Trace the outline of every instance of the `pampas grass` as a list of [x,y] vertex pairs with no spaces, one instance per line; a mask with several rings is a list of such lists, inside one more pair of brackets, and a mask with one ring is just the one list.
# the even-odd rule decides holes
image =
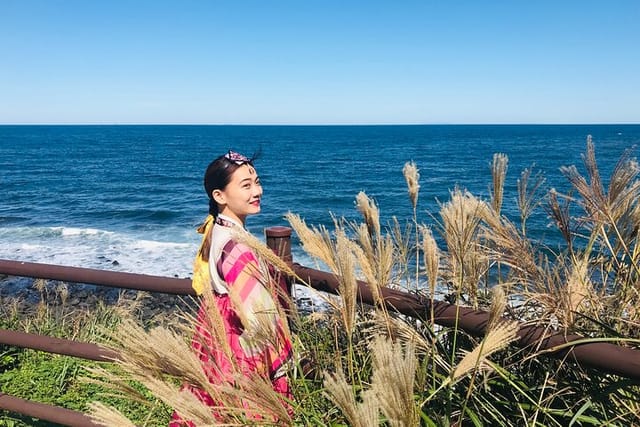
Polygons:
[[98,402],[94,402],[89,405],[89,410],[91,414],[92,421],[100,425],[107,427],[113,426],[130,427],[136,427],[136,425],[118,411],[113,408]]
[[492,198],[491,203],[494,210],[497,214],[500,214],[503,202],[504,186],[507,171],[508,159],[506,155],[497,153],[493,157],[492,171],[493,185]]
[[328,230],[324,226],[316,227],[308,227],[305,221],[298,215],[290,212],[285,215],[285,218],[298,236],[305,252],[318,259],[329,267],[334,272],[337,268],[335,261],[332,240]]
[[[533,168],[526,168],[521,173],[520,177],[517,181],[517,203],[521,224],[520,229],[521,233],[526,235],[527,229],[526,225],[528,219],[536,208],[538,208],[542,203],[539,195],[541,188],[545,182],[544,176],[538,171],[532,178]],[[531,185],[530,183],[533,177],[533,182]]]
[[377,399],[373,391],[362,392],[361,403],[358,403],[353,392],[353,388],[347,381],[342,371],[339,370],[333,374],[326,374],[324,381],[324,392],[329,399],[340,409],[351,427],[373,427],[379,425],[379,421]]
[[420,174],[419,176],[419,171],[415,163],[416,162],[407,162],[403,168],[403,174],[405,178],[407,184],[409,196],[414,210],[414,212],[417,207],[418,196],[420,187],[419,182]]
[[391,426],[414,426],[419,424],[419,416],[414,399],[414,384],[417,367],[417,360],[415,356],[415,344],[411,341],[393,343],[390,339],[375,338],[371,346],[373,357],[372,389],[375,393],[382,411]]
[[501,285],[495,285],[491,290],[492,297],[489,312],[489,320],[486,327],[487,330],[493,330],[503,319],[504,312],[507,305],[506,297],[504,289]]
[[488,216],[491,210],[486,203],[467,192],[456,188],[451,194],[451,200],[441,205],[440,212],[442,220],[442,234],[445,240],[449,254],[450,280],[454,286],[454,291],[459,295],[465,293],[471,299],[473,307],[477,307],[477,286],[482,276],[486,273],[488,266],[488,259],[482,248],[478,238],[481,221]]
[[339,278],[338,291],[343,303],[341,312],[344,326],[345,326],[348,336],[351,336],[355,327],[356,310],[357,302],[357,280],[355,274],[355,258],[353,254],[351,242],[342,230],[337,230],[335,254],[336,258],[336,269],[334,272]]
[[364,192],[360,192],[356,197],[356,207],[363,217],[369,233],[372,239],[379,239],[381,232],[379,217],[379,209],[375,202],[367,196]]
[[429,292],[431,299],[435,298],[435,292],[439,279],[440,253],[436,241],[430,228],[425,226],[420,227],[422,238],[423,262],[424,264],[429,285]]
[[[124,374],[119,374],[100,368],[87,369],[96,379],[86,379],[118,392],[119,396],[142,401],[146,398],[128,384],[132,379],[141,383],[156,397],[172,407],[184,419],[192,420],[197,425],[246,425],[248,419],[252,425],[264,424],[271,426],[276,418],[281,426],[290,424],[290,416],[281,395],[273,390],[270,380],[259,375],[248,377],[239,372],[231,375],[233,382],[211,383],[203,371],[201,362],[183,337],[162,327],[155,328],[147,333],[139,326],[127,319],[113,334],[113,343],[119,347],[122,357],[117,360],[117,364],[123,369]],[[221,404],[217,407],[207,406],[188,390],[182,388],[165,375],[170,374],[182,382],[203,390]],[[92,408],[91,416],[105,425],[113,425],[114,416],[125,417],[113,409],[106,410],[98,404]]]
[[392,281],[393,270],[396,263],[395,254],[395,246],[391,234],[382,235],[379,220],[379,213],[377,207],[373,201],[367,197],[365,193],[360,192],[356,199],[356,203],[366,223],[361,224],[352,223],[351,227],[354,231],[357,244],[352,244],[352,250],[358,263],[358,268],[363,274],[377,303],[381,303],[380,288],[387,287]]
[[520,326],[515,322],[505,321],[497,324],[488,332],[482,342],[471,351],[465,353],[463,357],[451,373],[451,380],[455,382],[476,369],[487,367],[484,362],[489,356],[502,349],[512,342],[517,339],[517,332]]

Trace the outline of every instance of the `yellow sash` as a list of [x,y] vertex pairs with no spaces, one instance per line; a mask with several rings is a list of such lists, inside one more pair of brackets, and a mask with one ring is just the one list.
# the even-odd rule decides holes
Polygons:
[[211,246],[211,228],[214,223],[214,218],[212,215],[208,215],[202,225],[197,228],[198,233],[203,234],[201,244],[194,261],[193,266],[193,272],[192,287],[198,295],[201,295],[210,285],[209,257],[202,257],[203,248],[206,241]]

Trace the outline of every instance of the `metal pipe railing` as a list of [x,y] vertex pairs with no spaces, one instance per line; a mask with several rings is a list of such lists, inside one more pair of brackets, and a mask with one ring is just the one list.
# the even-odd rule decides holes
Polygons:
[[91,284],[117,288],[182,295],[196,295],[191,286],[191,279],[183,279],[141,274],[94,269],[63,266],[29,262],[23,262],[0,259],[0,273],[15,276],[47,279],[74,283]]
[[84,413],[64,408],[23,399],[8,395],[0,392],[0,408],[2,409],[59,424],[74,427],[98,427],[102,424],[95,423],[89,416]]
[[36,334],[0,329],[0,343],[11,346],[32,349],[57,354],[70,356],[102,362],[111,362],[118,357],[118,352],[112,349],[92,343],[88,343]]

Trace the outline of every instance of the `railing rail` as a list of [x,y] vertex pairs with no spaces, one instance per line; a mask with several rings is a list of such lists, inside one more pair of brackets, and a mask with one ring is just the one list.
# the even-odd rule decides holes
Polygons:
[[63,425],[74,427],[98,427],[102,425],[96,423],[87,415],[81,412],[55,406],[27,400],[8,395],[0,392],[0,409],[4,409],[12,412],[19,413],[43,420]]
[[[579,364],[640,382],[640,351],[606,342],[586,342],[582,336],[555,331],[533,325],[522,324],[518,332],[519,340],[515,343],[522,347],[534,346],[538,350],[546,350],[548,355],[556,357],[565,357]],[[190,279],[184,279],[82,268],[5,260],[0,259],[0,274],[29,277],[180,295],[194,295]],[[438,301],[432,301],[417,295],[393,289],[383,288],[381,294],[386,307],[394,311],[426,321],[431,321],[431,313],[436,324],[449,327],[456,326],[470,334],[479,336],[483,334],[489,319],[489,313]],[[117,356],[117,351],[99,345],[14,331],[0,330],[0,344],[10,345],[105,362],[113,361]],[[273,227],[265,230],[268,246],[286,261],[290,262],[294,271],[304,284],[321,291],[338,294],[339,278],[333,274],[292,263],[290,238],[292,229],[285,227]],[[20,399],[0,393],[0,408],[59,423],[62,418],[81,423],[65,425],[96,425],[86,423],[88,417],[80,412],[66,419],[74,411]],[[361,302],[374,305],[374,299],[368,285],[358,281],[358,295]]]

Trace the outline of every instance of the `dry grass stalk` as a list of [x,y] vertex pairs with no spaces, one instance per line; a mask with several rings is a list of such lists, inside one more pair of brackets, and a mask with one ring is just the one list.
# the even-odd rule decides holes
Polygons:
[[113,408],[105,405],[99,402],[94,402],[89,405],[89,410],[90,416],[95,423],[107,427],[113,426],[132,427],[137,427],[132,422],[121,413]]
[[357,241],[359,245],[359,249],[354,249],[354,253],[359,262],[366,281],[371,287],[375,297],[379,300],[379,288],[388,286],[391,281],[395,261],[394,258],[394,245],[393,240],[390,235],[383,236],[381,232],[381,227],[379,221],[379,211],[374,201],[368,198],[365,193],[360,192],[356,199],[356,204],[365,219],[365,224],[352,224],[351,226],[355,232]]
[[163,327],[156,327],[148,331],[131,319],[124,318],[116,330],[108,333],[112,343],[118,348],[123,349],[119,354],[118,363],[124,366],[136,366],[153,376],[161,376],[165,373],[178,374],[188,382],[194,384],[208,383],[207,379],[203,372],[200,360],[192,351],[190,346],[185,340],[183,335]]
[[376,246],[375,268],[377,282],[380,287],[386,287],[391,282],[395,263],[394,252],[394,245],[392,237],[389,234],[381,238]]
[[373,265],[375,262],[376,255],[375,250],[375,241],[372,237],[366,224],[361,223],[359,224],[352,224],[351,228],[352,227],[355,233],[355,237],[362,252],[369,262],[370,268],[372,270],[374,269]]
[[599,223],[605,222],[605,217],[608,216],[609,205],[596,162],[595,157],[595,149],[590,135],[587,140],[587,148],[586,153],[582,155],[583,161],[587,170],[590,182],[580,174],[575,166],[561,167],[560,170],[567,178],[579,193],[583,199],[585,210],[594,222]]
[[381,230],[379,218],[379,211],[378,207],[373,200],[368,197],[364,192],[360,192],[356,197],[356,207],[363,217],[369,231],[370,236],[375,239],[379,238],[381,234]]
[[41,278],[37,278],[33,281],[32,286],[41,294],[41,298],[43,298],[47,290],[46,284],[46,280]]
[[422,238],[423,260],[429,284],[431,300],[435,297],[435,291],[438,281],[439,275],[440,253],[436,241],[430,228],[425,226],[420,227]]
[[440,213],[443,221],[444,235],[449,250],[455,258],[462,260],[465,254],[469,252],[471,248],[475,246],[476,240],[476,233],[481,220],[487,216],[488,208],[485,203],[467,192],[456,188],[451,194],[450,201],[441,205]]
[[414,381],[416,376],[417,362],[415,355],[415,347],[412,341],[405,342],[404,346],[399,342],[395,343],[388,339],[377,337],[371,345],[373,357],[372,389],[376,394],[381,409],[391,426],[414,426],[419,425],[419,416],[414,399]]
[[[272,425],[274,419],[279,420],[280,425],[290,424],[289,416],[282,398],[273,388],[268,377],[262,378],[257,374],[251,378],[247,378],[239,371],[230,375],[231,382],[211,383],[203,371],[201,361],[182,337],[167,329],[158,327],[147,332],[132,321],[125,319],[122,326],[113,332],[113,340],[122,350],[117,362],[126,374],[121,376],[100,368],[89,370],[95,375],[106,379],[102,384],[130,399],[144,400],[137,391],[129,386],[129,380],[133,379],[143,384],[158,398],[176,410],[182,417],[193,421],[198,425],[212,425],[227,421],[233,425],[246,425],[242,420],[247,418],[251,420],[251,424],[263,424]],[[165,377],[163,373],[170,373],[185,383],[192,385],[208,393],[221,406],[213,408],[206,405],[188,390],[182,390]],[[266,413],[276,418],[267,418]]]
[[374,301],[376,305],[380,306],[383,302],[381,291],[381,285],[378,281],[375,265],[372,261],[370,257],[366,255],[364,250],[359,246],[354,244],[351,249],[357,261],[358,265],[371,292]]
[[[639,252],[640,210],[640,182],[637,178],[640,173],[638,163],[630,157],[631,150],[625,151],[617,163],[609,180],[608,193],[604,188],[598,169],[595,156],[595,148],[590,136],[587,141],[587,150],[583,157],[587,175],[582,177],[574,166],[561,169],[581,197],[578,201],[586,213],[585,224],[591,231],[589,246],[593,242],[595,248],[601,247],[605,255],[596,257],[603,278],[612,278],[606,288],[613,290],[610,311],[624,318],[630,311],[623,312],[621,307],[637,305],[639,295],[635,284],[640,276]],[[571,323],[571,319],[566,320]]]
[[85,377],[81,380],[86,383],[99,385],[109,391],[105,395],[113,396],[119,398],[125,398],[128,400],[149,405],[148,399],[144,396],[142,392],[134,387],[131,382],[131,378],[124,371],[120,374],[99,366],[94,367],[84,367],[85,371],[92,375],[89,377]]
[[[101,368],[87,368],[87,372],[103,380],[87,379],[84,381],[96,383],[115,392],[119,396],[127,399],[146,403],[147,399],[141,392],[131,386],[130,380],[137,381],[144,385],[155,396],[168,405],[174,408],[177,412],[200,425],[212,423],[213,417],[211,409],[188,391],[184,391],[161,375],[160,366],[167,366],[167,360],[173,359],[167,371],[176,375],[188,383],[200,386],[214,397],[221,396],[208,381],[197,359],[190,350],[180,351],[174,357],[169,353],[176,350],[169,344],[166,349],[160,350],[147,347],[131,348],[134,342],[132,337],[131,343],[121,351],[122,358],[117,361],[124,374],[120,374]],[[101,421],[108,425],[121,425],[119,424],[109,424],[115,410],[111,409],[110,413],[102,413],[107,417]],[[151,350],[151,352],[160,353],[156,358],[143,356],[143,350]],[[130,326],[114,333],[122,335],[131,330]],[[161,347],[165,344],[159,343],[154,338],[153,343]],[[101,416],[99,411],[91,416],[97,418]],[[193,368],[194,359],[197,366],[198,373]],[[144,341],[137,344],[141,346],[149,343]],[[224,409],[233,413],[233,409],[229,407]],[[134,335],[139,336],[138,331]]]
[[326,228],[322,226],[318,228],[309,228],[304,221],[298,215],[291,213],[287,213],[285,217],[298,236],[305,252],[321,261],[325,264],[334,272],[337,268],[334,259],[334,251],[331,237]]
[[486,329],[490,330],[494,329],[501,320],[505,310],[506,304],[506,298],[505,294],[504,289],[501,285],[496,285],[491,288],[492,298],[491,303],[489,311],[490,317]]
[[376,398],[373,392],[369,391],[361,394],[362,403],[357,403],[353,388],[347,381],[343,372],[339,369],[335,374],[325,373],[324,386],[324,393],[343,413],[348,422],[348,425],[355,427],[373,427],[379,425],[378,415],[379,409]]
[[352,251],[355,255],[365,280],[370,286],[375,294],[379,296],[379,288],[386,287],[391,283],[395,262],[394,254],[395,248],[393,240],[390,235],[381,236],[372,241],[365,225],[351,225],[356,234],[356,242],[352,246]]
[[408,266],[409,258],[411,252],[412,240],[411,242],[412,225],[408,224],[403,228],[396,217],[393,217],[393,225],[390,230],[390,235],[393,241],[394,247],[394,256],[396,260],[396,266],[402,270],[398,273],[401,277],[404,271],[405,273]]
[[[202,296],[204,306],[206,311],[206,316],[202,319],[205,323],[206,330],[211,334],[213,342],[219,343],[219,347],[225,354],[228,360],[235,360],[233,357],[233,353],[227,339],[227,335],[224,320],[217,306],[216,298],[214,292],[211,288],[207,288]],[[195,326],[197,323],[197,319],[193,318],[190,324]]]
[[560,168],[563,173],[578,192],[582,198],[582,204],[591,221],[597,224],[607,224],[614,226],[620,221],[631,221],[634,225],[630,228],[631,234],[627,236],[618,236],[622,240],[626,238],[635,239],[638,224],[637,209],[637,202],[640,195],[640,183],[637,179],[640,169],[637,162],[631,159],[629,150],[624,153],[618,161],[610,178],[609,191],[605,191],[598,169],[595,156],[595,147],[590,136],[588,136],[586,153],[582,156],[586,168],[589,181],[579,173],[575,166]]
[[526,236],[526,223],[532,212],[539,206],[541,202],[538,196],[538,193],[545,181],[544,177],[539,173],[535,174],[533,183],[530,187],[530,181],[532,177],[532,168],[528,168],[523,170],[517,182],[518,202],[518,207],[520,215],[521,225],[521,233]]
[[342,300],[341,314],[347,332],[350,337],[353,332],[355,324],[357,301],[357,279],[355,275],[355,261],[351,242],[342,229],[336,230],[336,247],[335,260],[336,270],[332,272],[339,277],[338,291]]
[[492,206],[495,211],[500,214],[503,201],[504,186],[507,170],[508,158],[505,154],[497,153],[493,155],[492,172],[492,181],[493,185],[492,200]]
[[278,270],[288,276],[296,278],[299,282],[301,280],[294,272],[289,264],[288,264],[272,250],[256,237],[249,233],[240,232],[233,230],[232,235],[237,241],[246,245],[255,251],[256,254]]
[[467,353],[454,369],[451,375],[451,380],[455,382],[464,376],[473,371],[484,366],[484,361],[492,354],[504,348],[509,344],[517,339],[517,332],[519,327],[517,322],[506,321],[498,323],[493,329],[488,331],[481,343],[476,346],[472,351]]
[[[335,243],[331,239],[329,233],[324,227],[310,229],[299,216],[289,213],[287,219],[300,238],[303,248],[306,252],[322,261],[339,280],[338,289],[343,305],[338,307],[349,336],[352,334],[355,323],[357,296],[357,288],[356,268],[354,244],[347,236],[343,226],[334,218],[335,230]],[[334,302],[329,299],[328,302],[335,307]]]
[[432,345],[418,330],[416,326],[408,323],[401,318],[389,316],[384,316],[377,312],[374,313],[371,321],[363,331],[365,335],[371,337],[372,339],[385,338],[395,341],[413,344],[415,354],[429,354],[432,350]]
[[565,203],[561,205],[559,200],[559,196],[555,189],[551,189],[548,194],[548,209],[550,213],[550,217],[554,220],[556,226],[562,235],[567,245],[569,252],[573,252],[573,232],[571,228],[571,217],[569,211],[569,207],[568,198],[565,199]]
[[481,234],[483,239],[491,244],[485,249],[491,258],[509,267],[519,283],[527,290],[531,285],[538,287],[549,280],[544,268],[544,260],[540,258],[541,254],[536,252],[527,238],[520,234],[516,226],[510,221],[497,215],[492,211],[487,211],[484,220],[484,225]]
[[478,239],[479,227],[482,219],[487,217],[490,210],[486,203],[476,198],[472,195],[459,189],[455,189],[451,194],[450,201],[441,205],[440,213],[443,221],[443,234],[450,256],[451,279],[458,292],[467,292],[472,299],[474,306],[477,305],[477,284],[488,267],[488,262],[482,250]]
[[202,402],[192,393],[185,389],[183,390],[167,381],[160,378],[146,376],[141,378],[134,378],[138,380],[143,384],[158,398],[166,404],[172,407],[184,419],[192,420],[196,425],[213,425],[217,423],[215,416],[212,412],[214,410],[218,412],[218,418],[222,418],[226,420],[235,420],[241,418],[242,414],[242,407],[236,402],[232,402],[224,393],[224,386],[210,386],[205,389],[215,399],[225,403],[224,407],[211,408]]
[[241,402],[245,416],[251,420],[251,425],[274,425],[274,420],[278,426],[292,425],[291,416],[287,409],[289,403],[284,401],[283,396],[272,388],[274,387],[268,377],[264,377],[260,375],[254,375],[248,376],[238,372],[234,377],[234,387],[228,386],[226,392],[228,395],[233,396],[236,401]]
[[403,174],[407,183],[409,196],[413,206],[414,211],[416,210],[418,198],[419,190],[420,189],[419,180],[420,177],[418,168],[414,162],[406,162],[403,168]]
[[62,305],[64,305],[66,302],[69,296],[69,292],[68,285],[65,283],[60,283],[56,288],[56,293],[60,299]]
[[592,296],[593,286],[589,277],[589,258],[586,256],[576,259],[570,271],[565,286],[561,285],[557,291],[557,299],[560,303],[561,310],[558,316],[565,327],[572,327],[576,319],[576,313],[584,312],[586,307],[587,300]]

